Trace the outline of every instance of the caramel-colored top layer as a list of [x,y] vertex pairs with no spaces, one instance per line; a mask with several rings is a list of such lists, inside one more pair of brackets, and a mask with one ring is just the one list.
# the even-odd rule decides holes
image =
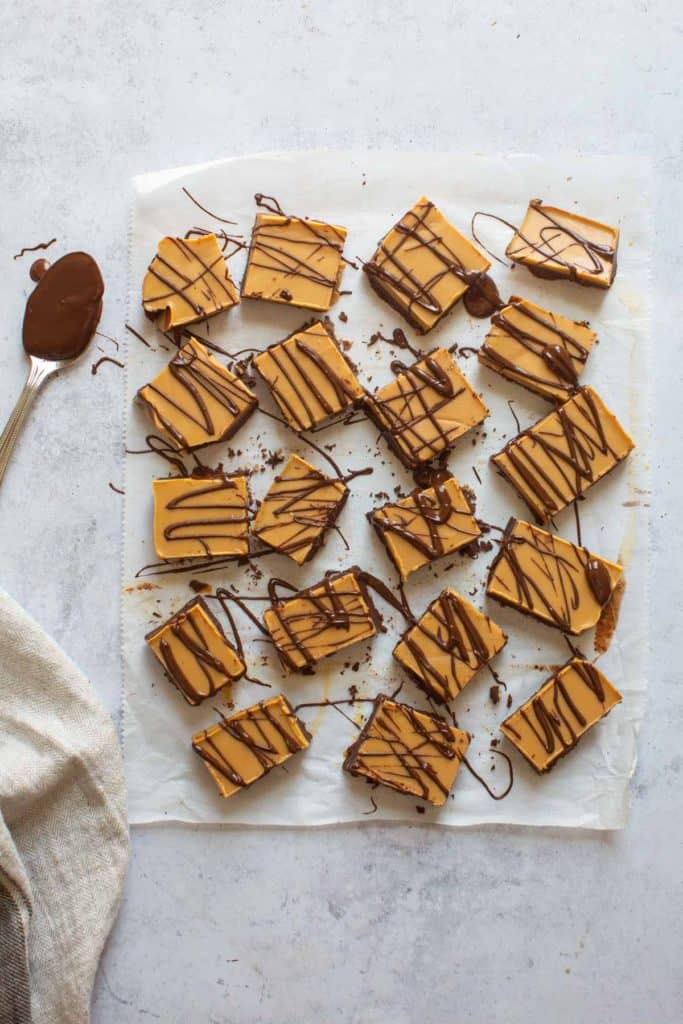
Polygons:
[[507,246],[506,255],[515,262],[524,263],[535,276],[550,278],[568,278],[578,283],[607,289],[614,279],[617,263],[618,229],[558,208],[543,205],[540,200],[531,200],[521,227]]
[[336,519],[349,491],[342,480],[328,477],[299,456],[292,454],[269,488],[254,519],[253,532],[262,542],[288,556],[298,564],[302,564],[311,558],[323,541],[325,531]]
[[154,540],[156,552],[160,558],[184,558],[226,555],[242,556],[248,554],[248,513],[249,495],[246,477],[230,477],[223,473],[217,473],[211,476],[184,478],[177,477],[153,481],[154,505]]
[[347,233],[345,228],[317,221],[273,214],[257,214],[253,230],[247,266],[242,286],[242,297],[283,303],[317,311],[328,311],[338,295],[343,269],[343,248]]
[[466,754],[470,740],[470,734],[450,726],[439,716],[424,713],[380,695],[377,699],[372,713],[355,743],[348,749],[343,769],[355,776],[360,776],[436,805],[444,804],[453,785],[461,763]]
[[634,445],[617,420],[591,388],[585,386],[561,406],[512,440],[492,460],[496,467],[513,485],[539,520],[543,523],[582,495],[629,454]]
[[339,349],[330,333],[321,322],[316,322],[302,330],[294,333],[285,340],[270,347],[253,359],[254,366],[269,387],[289,424],[296,431],[306,430],[319,425],[351,406],[363,397],[365,393],[350,364]]
[[146,637],[146,641],[164,668],[169,678],[189,704],[197,705],[242,676],[246,670],[244,662],[235,649],[228,641],[221,626],[201,598],[195,598],[165,623]]
[[489,269],[490,263],[443,215],[427,198],[422,197],[389,232],[380,243],[371,260],[363,266],[374,290],[406,318],[413,327],[423,334],[433,328],[467,290],[469,286]]
[[510,605],[566,632],[576,635],[594,626],[623,574],[623,567],[593,554],[585,549],[521,520],[511,519],[504,534],[499,552],[490,568],[487,589],[488,594],[505,604]]
[[161,330],[166,331],[172,328],[201,321],[240,303],[239,295],[229,273],[223,253],[214,234],[208,234],[197,238],[185,239],[166,237],[159,242],[157,254],[152,261],[143,281],[143,306],[146,313],[157,321]]
[[370,514],[370,520],[381,538],[404,581],[417,569],[469,543],[481,533],[467,500],[456,479],[452,477],[436,482],[434,486],[421,490],[415,490],[407,498],[395,503],[388,503]]
[[351,570],[326,577],[322,582],[288,599],[276,601],[264,614],[264,621],[285,666],[293,670],[310,669],[316,662],[357,642],[373,637],[377,630],[373,612],[356,571]]
[[391,367],[397,375],[394,381],[379,389],[365,401],[367,412],[380,428],[387,441],[407,468],[415,468],[450,448],[461,435],[484,420],[489,414],[485,405],[462,374],[450,353],[440,347],[409,367],[396,360]]
[[279,695],[247,708],[193,736],[192,745],[196,753],[201,757],[214,780],[222,797],[229,797],[253,783],[298,752],[308,747],[311,737],[285,697]]
[[505,646],[508,638],[500,627],[454,590],[446,587],[414,626],[408,629],[393,651],[394,656],[429,695],[439,702],[446,702],[456,697],[482,666]]
[[584,734],[622,700],[621,695],[594,665],[580,658],[574,658],[544,683],[536,693],[501,724],[500,729],[539,773],[547,772],[558,759],[573,749]]
[[597,336],[588,326],[548,311],[527,300],[512,295],[508,304],[492,316],[492,327],[478,353],[479,361],[508,379],[545,398],[562,401],[569,397],[575,390]]
[[191,338],[178,352],[165,369],[149,384],[140,389],[136,398],[144,405],[156,428],[175,449],[190,449],[230,438],[258,405],[257,398],[237,377],[219,363],[197,339]]

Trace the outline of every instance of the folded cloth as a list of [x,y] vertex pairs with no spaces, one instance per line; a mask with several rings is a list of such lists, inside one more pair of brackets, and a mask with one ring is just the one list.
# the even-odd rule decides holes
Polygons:
[[0,1024],[83,1024],[87,1021],[95,973],[104,944],[112,926],[122,893],[129,852],[122,759],[115,727],[88,681],[37,625],[14,601],[0,590]]

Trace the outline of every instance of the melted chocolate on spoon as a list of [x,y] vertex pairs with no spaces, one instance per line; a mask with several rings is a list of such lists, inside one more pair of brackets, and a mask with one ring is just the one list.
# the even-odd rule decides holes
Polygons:
[[81,354],[90,342],[100,318],[104,285],[98,265],[92,257],[82,252],[73,252],[66,255],[50,266],[43,260],[37,261],[31,268],[31,276],[39,280],[27,303],[23,325],[23,343],[25,351],[30,355],[53,361],[72,359]]

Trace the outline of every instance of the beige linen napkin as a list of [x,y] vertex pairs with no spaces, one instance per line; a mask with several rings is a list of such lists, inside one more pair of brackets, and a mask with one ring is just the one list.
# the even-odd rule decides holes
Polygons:
[[120,749],[114,726],[88,681],[36,624],[13,600],[0,590],[0,1024],[86,1024],[94,978],[102,948],[112,926],[121,896],[129,856],[123,770]]

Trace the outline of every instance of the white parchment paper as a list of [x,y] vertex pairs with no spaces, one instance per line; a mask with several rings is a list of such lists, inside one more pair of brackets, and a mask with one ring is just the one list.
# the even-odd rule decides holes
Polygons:
[[[170,471],[158,455],[127,455],[123,584],[124,732],[131,823],[171,820],[259,825],[321,825],[354,820],[471,825],[488,822],[609,829],[624,827],[646,687],[649,422],[648,294],[651,241],[648,162],[621,158],[504,156],[495,158],[416,153],[311,152],[263,155],[150,174],[135,179],[135,207],[130,250],[130,323],[150,341],[150,349],[129,336],[127,359],[127,449],[141,449],[151,424],[133,402],[134,394],[172,358],[173,348],[141,314],[141,281],[161,235],[183,235],[191,226],[221,227],[194,206],[181,189],[184,185],[209,210],[234,220],[248,239],[255,211],[254,192],[276,195],[286,211],[347,226],[346,256],[369,258],[380,236],[424,193],[465,233],[474,210],[487,210],[519,224],[531,196],[620,226],[619,268],[614,286],[606,293],[563,282],[540,282],[523,269],[491,268],[503,298],[514,292],[578,320],[587,319],[600,335],[582,380],[593,385],[637,441],[637,449],[627,462],[595,487],[581,507],[582,542],[592,551],[626,565],[627,585],[615,638],[598,663],[625,698],[549,775],[539,778],[503,740],[514,765],[514,785],[508,797],[496,802],[464,768],[445,807],[417,812],[419,801],[348,777],[341,768],[344,751],[358,730],[331,708],[301,710],[314,737],[309,750],[249,789],[224,802],[190,744],[191,734],[215,721],[219,699],[191,709],[168,682],[143,640],[146,632],[193,596],[187,583],[195,576],[216,586],[235,584],[241,593],[263,597],[268,574],[283,577],[302,588],[318,581],[326,571],[356,563],[390,582],[396,575],[364,514],[380,502],[373,494],[412,486],[412,480],[381,442],[369,421],[317,433],[317,444],[334,445],[333,455],[344,469],[372,464],[374,475],[356,479],[339,524],[348,545],[334,531],[312,562],[300,568],[281,555],[257,562],[264,577],[235,565],[219,572],[136,578],[139,568],[153,561],[151,480]],[[517,707],[569,654],[560,634],[487,600],[483,590],[492,552],[475,560],[456,555],[414,575],[406,589],[416,615],[449,583],[485,610],[509,633],[509,644],[494,663]],[[392,691],[405,679],[400,698],[427,710],[425,700],[390,655],[403,623],[380,602],[388,633],[321,663],[315,676],[284,676],[275,655],[245,618],[240,620],[252,671],[296,703],[348,697],[349,686],[368,696]],[[462,437],[448,463],[455,475],[477,493],[477,516],[504,526],[510,515],[531,516],[514,491],[489,468],[488,460],[516,431],[508,399],[525,427],[547,412],[549,405],[495,375],[472,358],[460,358],[460,366],[492,411],[481,432]],[[462,304],[430,335],[420,339],[372,292],[361,272],[346,268],[342,288],[352,290],[329,313],[367,388],[391,380],[390,360],[411,356],[366,341],[379,329],[387,336],[399,325],[423,352],[439,345],[479,346],[490,325],[468,316]],[[266,465],[269,453],[297,451],[324,470],[323,459],[277,423],[257,412],[231,442],[203,450],[202,461],[252,469],[251,496],[261,498],[276,471]],[[474,734],[469,759],[497,793],[508,779],[506,764],[490,753],[489,745],[507,711],[505,692],[497,706],[490,700],[491,677],[484,668],[453,704],[460,726]],[[268,346],[309,319],[305,311],[250,301],[210,322],[210,338],[230,351]],[[243,680],[232,691],[236,707],[245,706],[271,693]],[[501,255],[510,232],[482,221],[479,235]],[[558,533],[575,541],[576,526],[571,508],[557,517]],[[240,282],[246,256],[239,252],[230,262],[233,279]],[[255,386],[264,408],[276,409],[261,383]],[[593,635],[578,641],[585,653],[593,657]],[[347,710],[359,722],[370,705]]]

